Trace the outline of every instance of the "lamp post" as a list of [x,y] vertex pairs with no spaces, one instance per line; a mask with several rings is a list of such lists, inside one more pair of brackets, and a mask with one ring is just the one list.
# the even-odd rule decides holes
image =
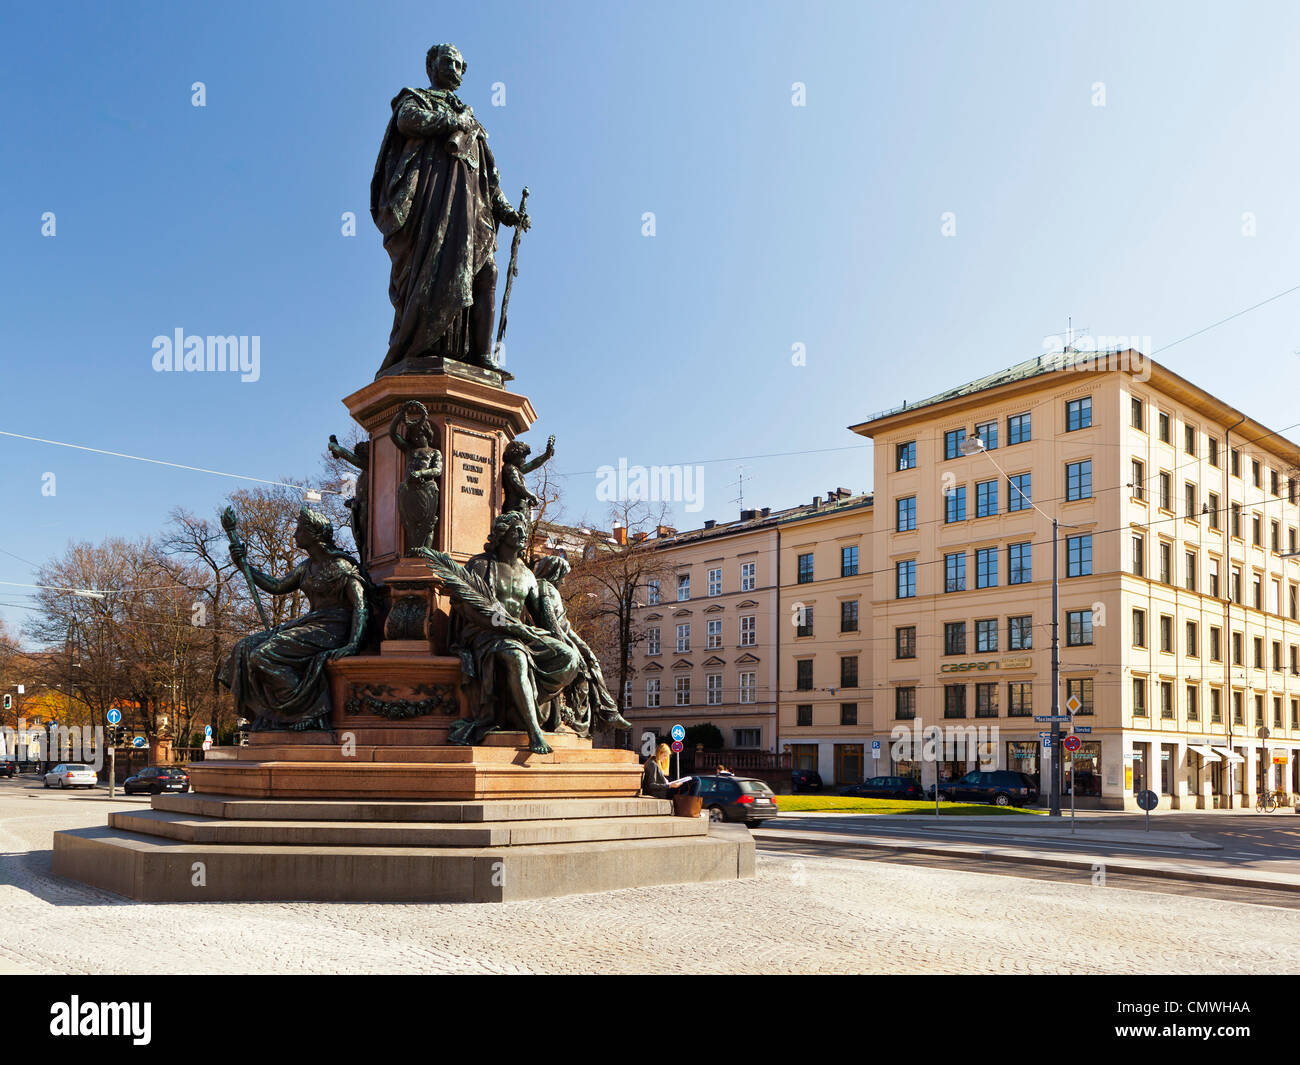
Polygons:
[[[1051,816],[1059,817],[1061,812],[1060,800],[1061,784],[1061,744],[1059,682],[1059,551],[1058,543],[1059,521],[1055,516],[1048,516],[1028,499],[1030,505],[1045,517],[1050,517],[1052,525],[1052,610],[1051,633],[1051,730],[1050,805],[1049,812]],[[1006,474],[991,457],[982,437],[966,437],[961,446],[962,455],[969,456],[979,453],[985,454],[1005,480]]]

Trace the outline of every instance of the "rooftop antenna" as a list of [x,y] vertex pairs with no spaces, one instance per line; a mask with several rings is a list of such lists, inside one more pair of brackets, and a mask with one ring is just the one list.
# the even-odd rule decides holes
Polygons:
[[728,487],[737,487],[738,491],[737,497],[733,498],[730,502],[737,503],[742,510],[744,509],[743,498],[744,473],[747,467],[743,465],[738,465],[737,470],[738,476],[737,481],[729,483]]

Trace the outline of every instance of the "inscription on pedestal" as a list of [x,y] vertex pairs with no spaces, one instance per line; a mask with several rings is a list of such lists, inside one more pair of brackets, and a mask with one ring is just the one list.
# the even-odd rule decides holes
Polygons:
[[495,436],[473,432],[453,425],[450,436],[449,505],[454,515],[451,523],[448,549],[455,553],[473,554],[479,552],[489,530],[497,467],[497,441]]

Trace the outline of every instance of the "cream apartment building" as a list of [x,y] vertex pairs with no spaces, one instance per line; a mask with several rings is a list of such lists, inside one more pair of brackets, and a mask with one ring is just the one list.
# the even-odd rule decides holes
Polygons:
[[1052,518],[1058,521],[1060,701],[1079,700],[1075,724],[1090,728],[1074,761],[1078,804],[1131,808],[1135,792],[1149,788],[1176,809],[1251,804],[1259,781],[1292,794],[1300,791],[1300,561],[1297,557],[1299,447],[1163,366],[1133,351],[1092,358],[1069,352],[1045,356],[851,427],[874,442],[876,519],[869,543],[873,734],[881,749],[875,772],[911,773],[933,781],[937,765],[901,739],[941,731],[980,743],[937,766],[942,775],[957,775],[980,764],[1038,774],[1045,792],[1049,781],[1035,717],[1051,710]]

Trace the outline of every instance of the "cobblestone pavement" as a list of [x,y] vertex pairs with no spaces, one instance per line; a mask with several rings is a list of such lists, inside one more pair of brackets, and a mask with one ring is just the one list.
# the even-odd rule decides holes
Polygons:
[[213,904],[144,904],[124,900],[51,876],[49,847],[53,830],[102,824],[111,810],[141,806],[5,789],[0,807],[0,972],[117,973],[148,972],[285,973],[545,973],[730,972],[757,973],[1294,973],[1300,970],[1300,913],[1267,906],[880,862],[760,855],[757,878],[719,884],[669,886],[501,905]]

